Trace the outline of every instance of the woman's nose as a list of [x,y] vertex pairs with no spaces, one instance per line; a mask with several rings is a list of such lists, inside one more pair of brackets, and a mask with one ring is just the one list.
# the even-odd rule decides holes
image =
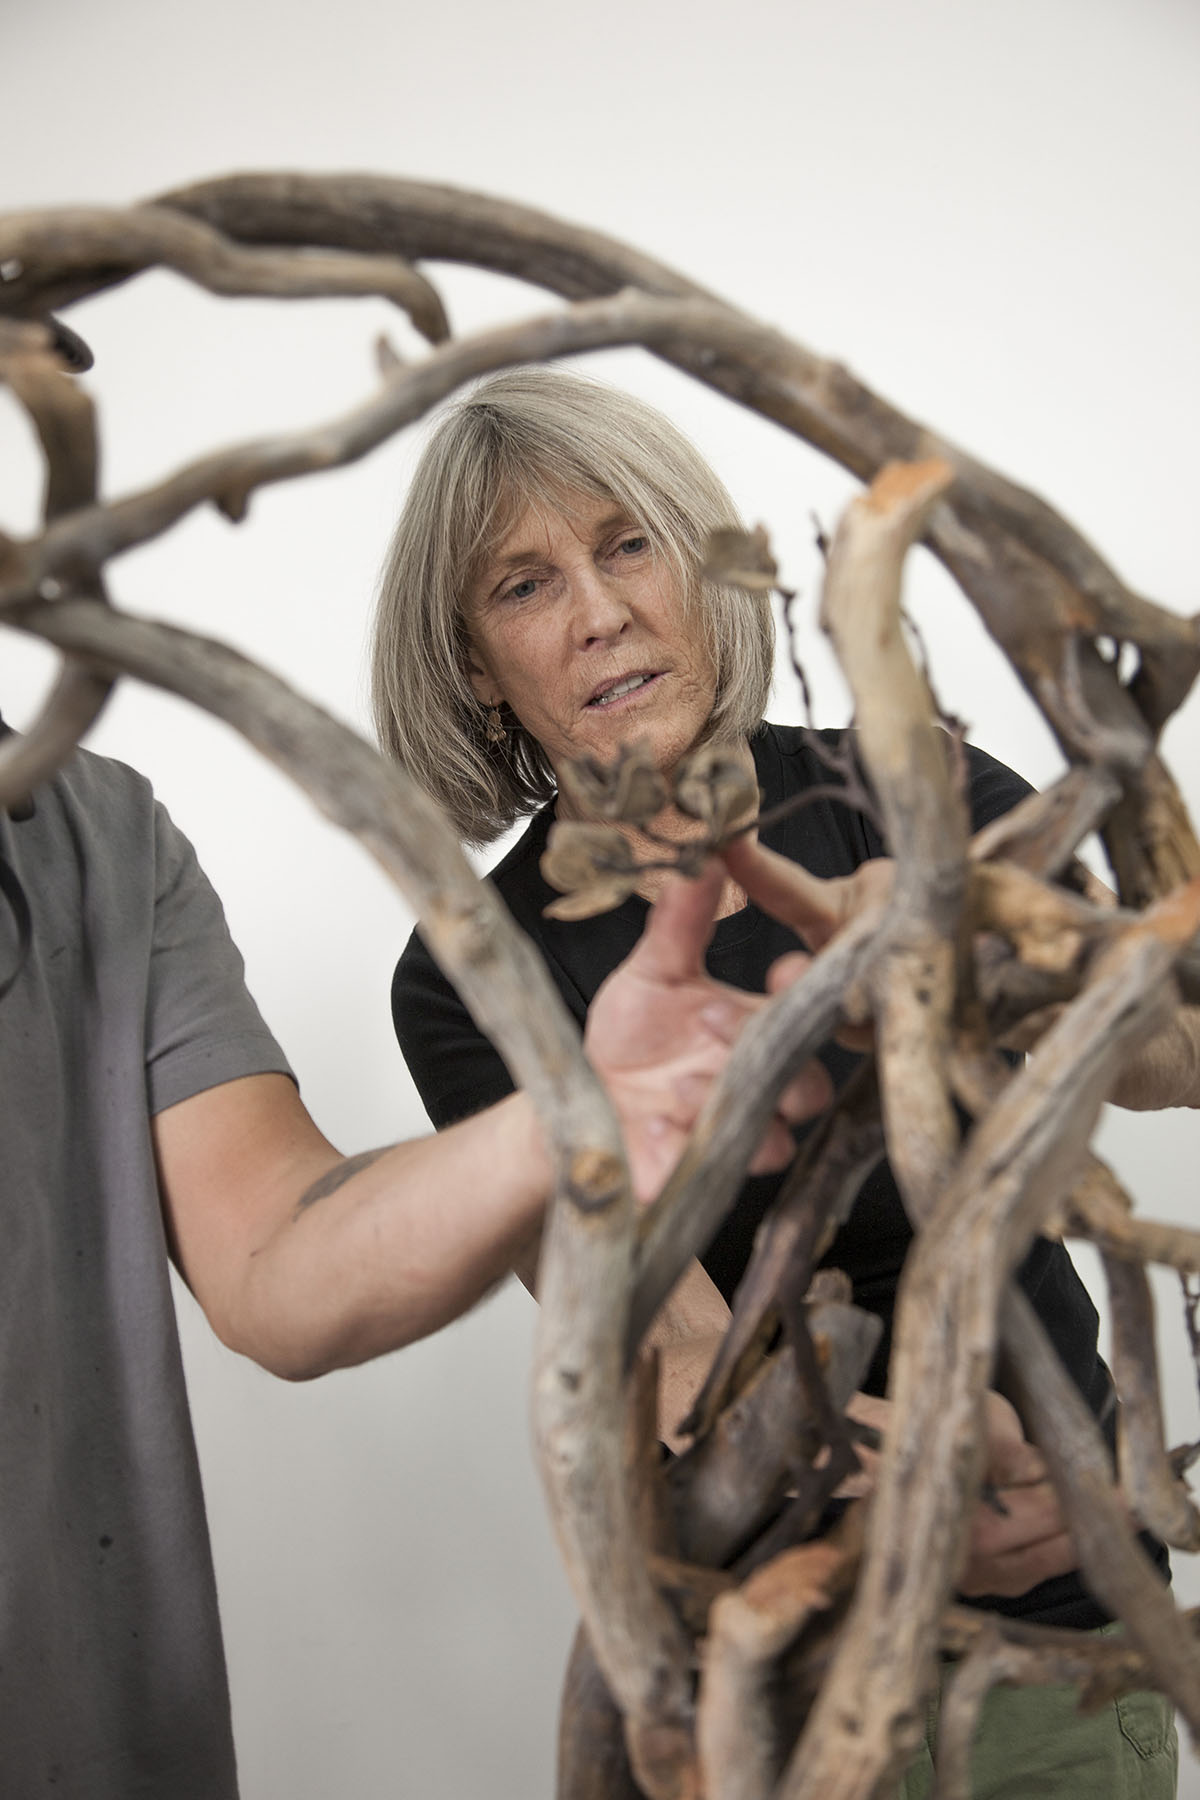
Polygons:
[[605,580],[599,571],[592,571],[577,583],[574,620],[577,641],[582,648],[605,642],[620,635],[632,618],[631,611],[620,590]]

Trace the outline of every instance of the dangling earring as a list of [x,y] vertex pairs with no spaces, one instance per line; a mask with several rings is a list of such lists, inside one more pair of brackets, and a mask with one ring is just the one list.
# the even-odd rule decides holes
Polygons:
[[507,734],[503,724],[498,704],[493,704],[486,710],[486,737],[489,744],[499,745],[505,742]]

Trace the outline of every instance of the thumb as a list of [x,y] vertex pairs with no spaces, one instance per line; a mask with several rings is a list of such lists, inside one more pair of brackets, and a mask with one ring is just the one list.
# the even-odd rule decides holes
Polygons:
[[643,978],[667,984],[683,981],[702,973],[704,954],[712,935],[716,910],[725,879],[725,867],[717,857],[709,857],[697,879],[676,875],[669,876],[656,903],[652,907],[643,934],[629,960]]

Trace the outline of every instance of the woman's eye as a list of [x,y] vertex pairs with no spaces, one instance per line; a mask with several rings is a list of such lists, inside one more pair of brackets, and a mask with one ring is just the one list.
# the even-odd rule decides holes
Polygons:
[[618,554],[626,556],[630,556],[639,554],[648,548],[648,538],[644,535],[635,534],[623,539],[618,546]]
[[536,591],[537,584],[533,578],[525,578],[512,584],[505,592],[505,598],[519,601],[531,598]]

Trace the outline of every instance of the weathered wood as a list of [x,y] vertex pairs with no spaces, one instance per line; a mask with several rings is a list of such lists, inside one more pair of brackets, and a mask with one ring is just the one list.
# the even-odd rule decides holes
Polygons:
[[1007,1643],[990,1620],[979,1638],[949,1680],[943,1694],[936,1741],[935,1774],[932,1800],[970,1800],[970,1754],[981,1708],[992,1688],[1017,1673],[1024,1665],[1021,1650]]
[[917,465],[888,465],[865,493],[847,507],[831,547],[825,575],[820,622],[834,644],[854,696],[861,756],[882,810],[887,848],[896,863],[891,902],[905,922],[866,979],[873,1005],[885,1125],[891,1167],[912,1213],[923,1196],[937,1196],[946,1178],[959,1138],[945,1065],[960,970],[959,932],[965,893],[968,824],[964,799],[951,780],[944,736],[937,730],[932,695],[905,642],[901,608],[901,577],[905,556],[954,478],[948,464],[937,460]]
[[[648,346],[714,387],[793,430],[867,481],[890,461],[940,456],[955,469],[955,488],[929,522],[928,541],[969,596],[1069,753],[1088,759],[1099,749],[1098,731],[1126,770],[1139,769],[1152,749],[1153,735],[1187,691],[1200,666],[1200,626],[1154,609],[1124,586],[1087,542],[1038,497],[1003,478],[887,404],[841,367],[771,332],[729,347],[670,332]],[[609,294],[631,284],[648,294],[712,298],[671,269],[600,234],[582,231],[542,213],[462,190],[370,176],[247,174],[199,184],[158,197],[153,205],[201,219],[224,236],[250,243],[326,245],[345,250],[464,261],[536,282],[571,299]],[[1089,665],[1086,686],[1078,671],[1079,633],[1138,643],[1143,657],[1133,705],[1112,668]],[[25,308],[63,297],[64,272],[49,265],[32,274]],[[78,279],[71,291],[81,296],[122,278],[125,271],[101,270]]]
[[[1177,945],[1194,935],[1200,887],[1185,900],[1151,914],[1106,953],[1081,997],[1047,1035],[1036,1060],[1016,1076],[968,1142],[951,1179],[916,1240],[902,1279],[893,1340],[891,1425],[886,1440],[861,1577],[834,1663],[789,1767],[780,1800],[867,1800],[898,1775],[919,1739],[920,1702],[931,1686],[937,1624],[959,1564],[967,1509],[979,1494],[979,1414],[995,1354],[997,1313],[1006,1279],[1079,1159],[1121,1055],[1161,1016],[1163,989]],[[1200,1690],[1179,1674],[1167,1691],[1200,1714]]]
[[1088,1587],[1113,1615],[1124,1622],[1130,1641],[1141,1652],[1154,1685],[1170,1697],[1195,1735],[1200,1727],[1200,1647],[1166,1587],[1137,1542],[1113,1480],[1109,1456],[1094,1420],[1065,1372],[1026,1296],[1011,1287],[1003,1300],[1004,1335],[1021,1383],[1021,1405],[1054,1481]]
[[1172,1547],[1195,1553],[1200,1547],[1200,1516],[1182,1480],[1174,1474],[1168,1462],[1158,1370],[1153,1348],[1156,1341],[1154,1303],[1145,1267],[1102,1251],[1102,1260],[1108,1288],[1112,1333],[1111,1366],[1120,1404],[1117,1416],[1118,1468],[1123,1492],[1133,1512],[1146,1529]]
[[628,1302],[635,1220],[621,1137],[609,1104],[582,1055],[578,1035],[542,962],[488,885],[480,883],[439,812],[398,766],[388,766],[362,739],[272,675],[222,644],[82,601],[14,606],[10,622],[38,632],[106,677],[124,671],[193,700],[233,726],[293,777],[332,820],[353,831],[411,902],[430,949],[528,1092],[544,1124],[558,1175],[543,1253],[543,1303],[535,1386],[535,1412],[543,1469],[567,1567],[603,1668],[634,1732],[651,1741],[648,1763],[634,1762],[651,1798],[685,1793],[672,1772],[689,1755],[691,1706],[688,1640],[650,1581],[623,1462],[625,1308]]
[[[789,1346],[783,1345],[763,1363],[752,1380],[723,1411],[709,1431],[673,1463],[669,1475],[680,1553],[690,1561],[721,1566],[730,1561],[781,1506],[789,1487],[825,1440],[812,1434],[820,1422],[805,1390]],[[866,1372],[881,1330],[879,1320],[850,1305],[831,1303],[812,1308],[810,1324],[830,1405],[841,1413]]]
[[698,1731],[706,1800],[772,1800],[788,1748],[782,1740],[773,1678],[776,1664],[815,1613],[827,1610],[847,1568],[847,1553],[836,1543],[816,1542],[791,1549],[714,1603],[704,1650]]
[[646,1800],[633,1776],[626,1751],[623,1716],[610,1694],[592,1652],[584,1628],[578,1628],[569,1657],[560,1706],[557,1748],[556,1800]]
[[1071,1235],[1088,1239],[1109,1256],[1121,1256],[1174,1268],[1183,1273],[1200,1274],[1200,1232],[1194,1228],[1132,1216],[1114,1196],[1110,1173],[1092,1160],[1101,1173],[1089,1181],[1087,1172],[1073,1190],[1066,1208],[1066,1228]]
[[431,342],[444,341],[450,330],[440,298],[428,280],[397,256],[312,249],[248,248],[201,221],[174,209],[150,204],[126,209],[73,207],[31,214],[0,214],[0,259],[9,271],[3,288],[6,309],[43,311],[68,301],[79,291],[80,280],[124,278],[153,267],[169,268],[218,295],[287,298],[375,296],[390,300],[408,313],[415,327]]
[[759,1228],[751,1258],[735,1296],[730,1323],[684,1429],[706,1431],[738,1385],[742,1364],[778,1326],[783,1298],[807,1293],[812,1271],[850,1211],[864,1180],[883,1155],[884,1144],[874,1067],[868,1060],[842,1092],[835,1106],[811,1129],[784,1182],[772,1212]]
[[814,958],[810,967],[795,984],[777,996],[745,1027],[697,1122],[689,1145],[656,1201],[646,1208],[640,1226],[641,1243],[626,1353],[631,1356],[657,1310],[693,1256],[702,1250],[731,1204],[741,1182],[752,1144],[757,1143],[784,1084],[833,1034],[841,1018],[844,995],[859,984],[873,961],[884,952],[895,915],[882,905],[865,912]]
[[[46,523],[95,501],[98,489],[99,447],[94,408],[85,389],[65,376],[49,334],[37,326],[15,331],[7,321],[0,336],[0,381],[7,385],[28,416],[38,438],[45,469],[42,511]],[[0,810],[24,803],[33,787],[54,772],[98,718],[113,684],[66,659],[34,723],[22,735],[10,734],[0,742]],[[104,600],[103,583],[97,571],[88,583],[91,597]]]
[[[995,1679],[1077,1679],[1092,1695],[1155,1682],[1200,1724],[1200,1648],[1131,1536],[1098,1432],[1007,1276],[1035,1228],[1069,1218],[1103,1247],[1112,1283],[1128,1496],[1165,1536],[1193,1545],[1200,1527],[1162,1442],[1143,1259],[1200,1271],[1200,1232],[1134,1219],[1085,1158],[1086,1133],[1123,1053],[1182,993],[1200,1000],[1200,847],[1156,743],[1200,670],[1200,620],[1182,620],[1133,593],[1053,509],[882,401],[852,376],[623,244],[479,195],[373,177],[243,175],[182,190],[143,207],[0,217],[0,371],[32,416],[47,463],[46,528],[23,542],[0,536],[0,617],[60,647],[61,678],[29,736],[0,745],[0,806],[59,763],[122,672],[166,686],[232,723],[362,841],[414,905],[434,953],[535,1103],[553,1149],[558,1185],[546,1232],[535,1390],[536,1440],[552,1518],[588,1631],[570,1680],[560,1757],[560,1800],[624,1794],[658,1800],[856,1800],[890,1791],[916,1731],[938,1644],[967,1656],[945,1704],[941,1796],[964,1794],[976,1705]],[[856,698],[864,757],[897,869],[889,899],[870,898],[742,1038],[677,1170],[653,1208],[636,1217],[616,1125],[545,971],[416,789],[337,722],[222,645],[112,612],[103,604],[107,562],[210,502],[237,520],[260,485],[355,461],[472,377],[505,364],[636,342],[805,438],[874,486],[844,520],[830,554],[825,609]],[[558,312],[438,347],[414,365],[382,353],[379,391],[335,421],[207,456],[141,493],[99,505],[91,406],[53,361],[54,332],[37,315],[157,263],[224,293],[384,292],[434,341],[446,337],[442,304],[413,259],[460,260],[540,283],[572,303]],[[805,1533],[849,1452],[840,1413],[871,1346],[852,1308],[797,1310],[812,1269],[881,1148],[879,1101],[869,1070],[811,1139],[760,1238],[727,1337],[693,1415],[698,1441],[665,1481],[653,1435],[650,1367],[633,1359],[655,1310],[720,1223],[783,1081],[841,1025],[873,1014],[889,1153],[918,1234],[897,1307],[893,1401],[861,1578],[856,1548],[838,1563],[838,1600],[803,1630],[803,1579],[835,1547],[804,1545],[768,1566],[792,1534]],[[1000,1336],[1051,1469],[1090,1586],[1128,1623],[1129,1644],[1079,1642],[944,1610],[979,1481],[979,1410]],[[898,594],[904,550],[920,535],[956,576],[1076,766],[969,843],[930,696],[903,643]],[[1101,829],[1123,902],[1114,912],[1058,887],[1083,836]],[[994,1046],[997,1032],[1035,1007],[1063,1004],[1031,1067],[1010,1078]],[[966,1099],[978,1123],[962,1145],[950,1093]],[[695,1641],[708,1633],[698,1714]],[[730,1563],[722,1574],[678,1558]]]

